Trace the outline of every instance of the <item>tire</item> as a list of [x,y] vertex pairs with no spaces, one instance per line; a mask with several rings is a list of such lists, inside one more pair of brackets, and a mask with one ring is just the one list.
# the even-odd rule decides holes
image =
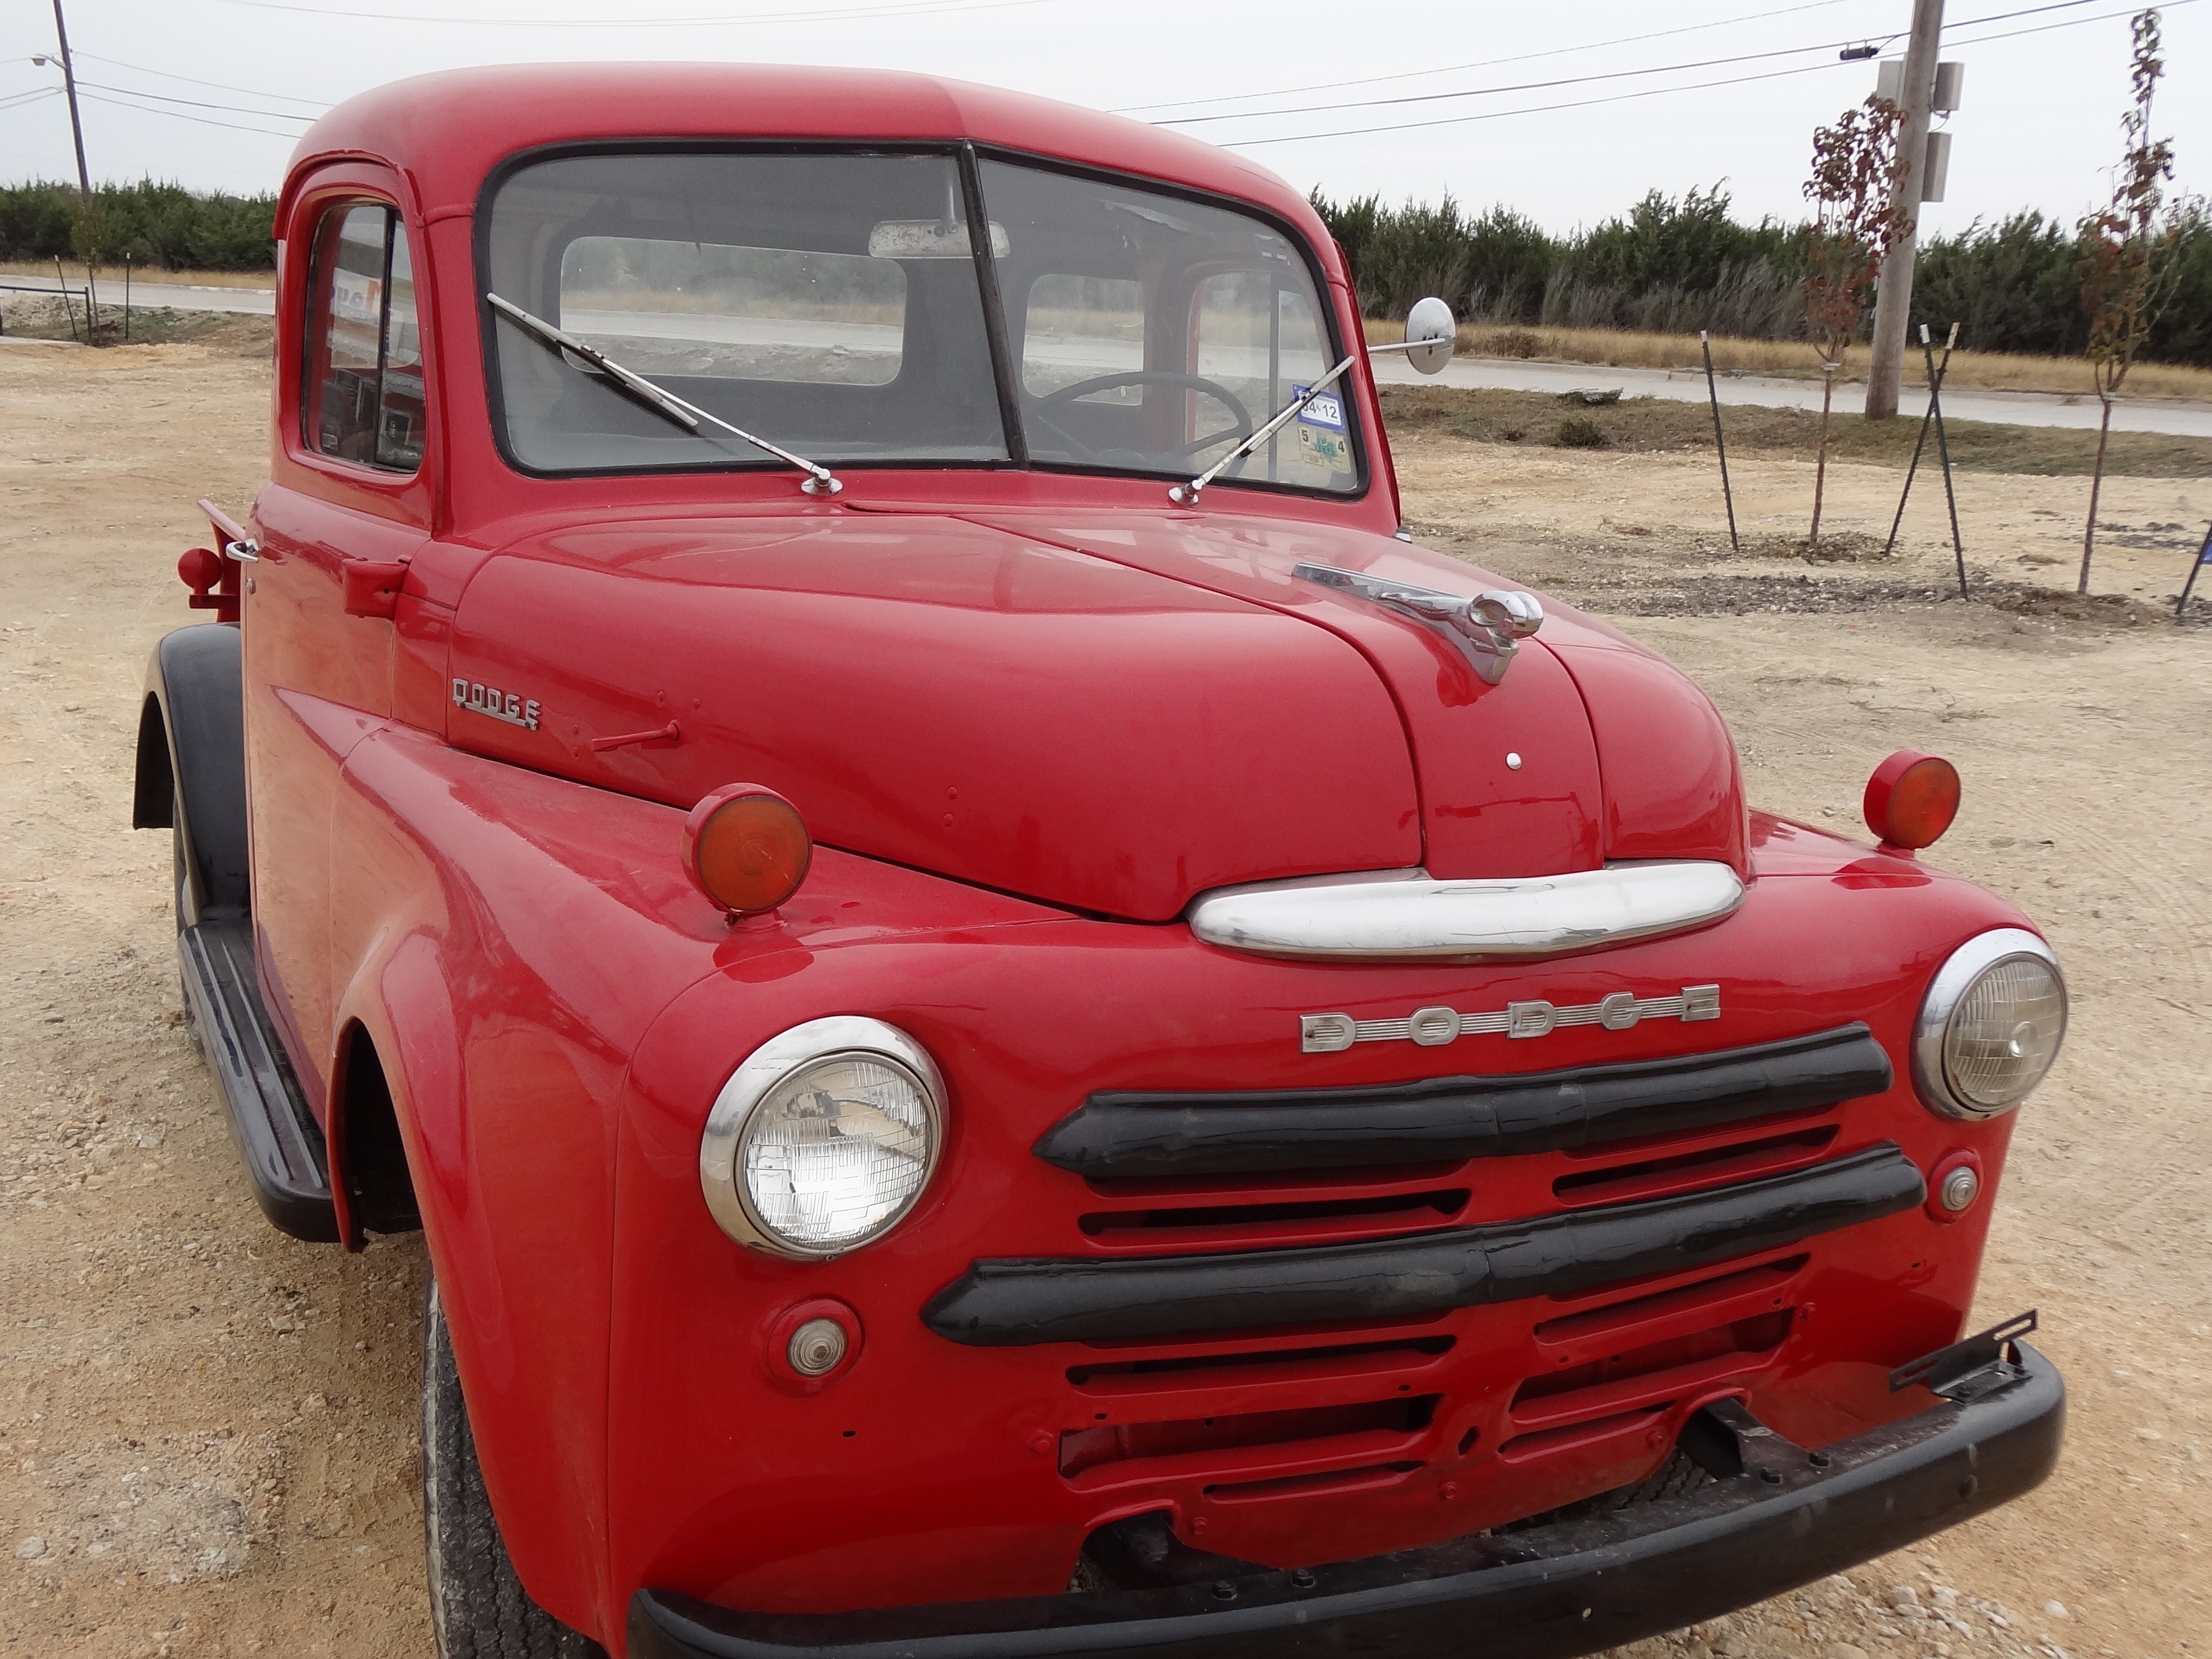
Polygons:
[[435,1279],[431,1279],[425,1315],[422,1447],[428,1580],[436,1650],[441,1659],[606,1659],[599,1644],[562,1624],[533,1601],[520,1583],[501,1537],[483,1480]]
[[185,834],[183,800],[179,791],[173,809],[173,888],[175,902],[177,932],[180,933],[193,921],[192,907],[185,854]]
[[[177,933],[181,935],[196,919],[196,908],[191,890],[185,851],[186,839],[185,818],[181,788],[173,793],[172,823],[173,852],[173,885],[175,901]],[[185,1036],[195,1056],[204,1063],[209,1059],[205,1040],[196,1016],[192,1000],[179,972],[179,993]]]

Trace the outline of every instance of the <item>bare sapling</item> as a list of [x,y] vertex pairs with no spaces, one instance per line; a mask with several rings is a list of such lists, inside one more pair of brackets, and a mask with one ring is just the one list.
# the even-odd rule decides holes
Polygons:
[[1814,206],[1814,217],[1806,229],[1808,258],[1804,287],[1809,335],[1820,354],[1824,385],[1809,551],[1818,551],[1834,383],[1846,349],[1858,333],[1881,266],[1892,243],[1911,228],[1912,218],[1898,199],[1902,168],[1898,142],[1902,113],[1893,102],[1876,95],[1844,113],[1834,125],[1814,130],[1813,169],[1803,192]]
[[2148,8],[2132,19],[2131,104],[2120,120],[2127,142],[2111,199],[2102,210],[2080,222],[2081,301],[2090,324],[2086,350],[2102,411],[2076,593],[2088,592],[2102,476],[2113,404],[2154,323],[2172,263],[2167,257],[2185,230],[2185,204],[2167,201],[2164,186],[2173,176],[2171,140],[2152,138],[2149,132],[2154,88],[2164,72],[2160,12]]

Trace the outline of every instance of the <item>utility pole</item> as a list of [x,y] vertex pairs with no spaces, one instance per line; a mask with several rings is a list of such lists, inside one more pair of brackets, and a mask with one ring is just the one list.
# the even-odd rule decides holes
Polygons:
[[1899,102],[1902,116],[1898,141],[1900,166],[1897,188],[1908,216],[1906,229],[1893,240],[1881,267],[1876,300],[1864,412],[1868,420],[1893,418],[1897,414],[1910,311],[1919,219],[1923,210],[1934,86],[1942,27],[1943,0],[1914,0],[1911,39],[1902,64]]
[[64,72],[67,100],[73,133],[76,164],[82,196],[88,202],[91,194],[73,64],[68,41],[62,0],[52,0],[59,50],[59,62]]

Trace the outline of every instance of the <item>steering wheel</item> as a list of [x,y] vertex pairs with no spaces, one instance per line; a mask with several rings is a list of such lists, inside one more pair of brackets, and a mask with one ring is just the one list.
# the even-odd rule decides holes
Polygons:
[[[1136,453],[1139,459],[1162,465],[1177,462],[1222,442],[1240,443],[1255,430],[1251,415],[1240,400],[1224,386],[1200,376],[1169,371],[1141,370],[1094,377],[1064,386],[1029,402],[1029,413],[1082,460],[1109,465],[1121,456]],[[1127,386],[1154,384],[1194,391],[1220,402],[1234,416],[1233,425],[1165,451],[1149,453],[1117,450],[1100,450],[1071,434],[1047,412],[1091,394]]]

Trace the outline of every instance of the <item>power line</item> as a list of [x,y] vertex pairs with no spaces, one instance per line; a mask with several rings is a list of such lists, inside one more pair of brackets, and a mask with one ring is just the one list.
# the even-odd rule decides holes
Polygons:
[[79,80],[79,88],[90,88],[133,97],[153,100],[164,103],[181,104],[190,107],[218,110],[231,113],[261,116],[270,118],[284,118],[311,124],[318,117],[271,110],[258,110],[173,97],[132,88],[124,88]]
[[62,95],[60,88],[50,87],[0,98],[0,111],[13,110],[47,99]]
[[[1846,40],[1658,66],[1604,72],[1536,82],[1443,92],[1404,94],[1388,98],[1169,118],[1153,124],[1170,127],[1225,121],[1431,102],[1593,83],[1717,67],[1834,50],[1863,36]],[[2096,0],[2057,0],[2052,3],[1962,21],[1949,27],[1961,28],[2092,3]]]
[[319,109],[326,110],[334,106],[330,101],[304,99],[295,96],[209,81],[170,71],[152,69],[80,50],[76,57],[155,76],[240,94],[249,96],[310,105]]
[[245,125],[128,101],[96,94],[85,94],[89,100],[202,125],[258,134],[295,141],[300,136],[296,133]]
[[[1345,129],[1218,142],[1224,148],[1252,148],[1277,143],[1419,130],[1449,125],[1462,125],[1519,116],[1589,107],[1690,91],[1751,83],[1846,67],[1834,63],[1822,63],[1679,86],[1657,88],[1547,105]],[[2134,8],[1946,44],[1970,46],[2135,15]],[[2160,0],[2161,9],[2169,10],[2197,0]],[[1965,27],[1999,19],[1990,17],[1950,27]],[[2085,3],[2087,0],[2070,0],[2070,3]],[[2039,11],[2057,7],[2031,9]]]
[[1844,3],[1846,0],[1810,0],[1806,3],[1727,19],[1503,58],[1436,68],[1239,94],[1173,100],[1144,106],[1118,106],[1109,113],[1137,114],[1194,105],[1226,103],[1328,90],[1503,66],[1512,64],[1606,49],[1611,47],[1773,18]]
[[992,10],[1060,3],[1057,0],[925,0],[925,3],[860,5],[836,9],[669,17],[568,20],[543,17],[473,17],[340,9],[293,3],[287,0],[215,0],[216,3],[324,17],[425,24],[450,24],[476,27],[605,28],[733,27],[875,19],[890,21],[912,16]]

